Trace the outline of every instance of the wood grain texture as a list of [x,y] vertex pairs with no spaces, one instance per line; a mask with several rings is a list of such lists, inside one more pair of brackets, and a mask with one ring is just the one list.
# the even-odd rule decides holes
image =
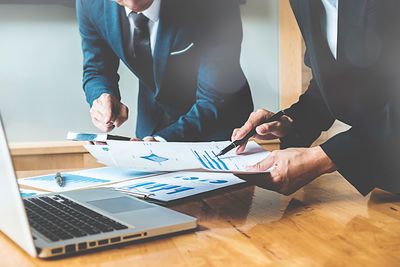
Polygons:
[[[44,260],[32,258],[0,232],[0,266],[19,266],[23,267],[44,266],[161,266],[230,266],[398,266],[400,257],[400,196],[377,189],[364,198],[341,176],[336,172],[332,174],[322,176],[290,196],[285,196],[250,185],[237,189],[233,189],[218,193],[207,194],[171,207],[175,210],[198,218],[199,227],[194,231],[139,241],[134,243],[56,260]],[[54,173],[53,169],[47,170],[19,171],[17,176],[22,177]],[[267,146],[275,142],[269,141]]]
[[12,143],[9,145],[15,169],[18,171],[35,170],[45,170],[54,169],[52,170],[71,168],[91,168],[105,166],[98,163],[95,158],[92,157],[83,146],[84,142],[58,141],[53,141],[51,142],[40,142],[18,143]]
[[364,198],[344,179],[337,172],[319,178],[291,196],[282,196],[276,193],[249,185],[244,188],[229,191],[224,193],[207,195],[170,208],[198,218],[199,226],[196,231],[142,241],[127,245],[57,260],[43,260],[31,258],[4,235],[0,232],[0,266],[155,266],[242,266],[322,266],[398,266],[400,257],[400,196],[377,189]]
[[86,142],[82,142],[74,141],[75,142],[67,141],[50,141],[46,142],[25,142],[11,143],[9,144],[10,152],[13,156],[25,155],[33,155],[54,154],[80,153],[87,153],[87,150],[83,146]]

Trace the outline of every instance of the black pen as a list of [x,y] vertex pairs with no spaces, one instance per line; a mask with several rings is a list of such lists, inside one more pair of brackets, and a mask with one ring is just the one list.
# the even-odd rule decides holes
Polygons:
[[222,149],[218,155],[216,155],[216,157],[221,156],[225,154],[236,147],[241,145],[256,134],[256,128],[260,125],[267,123],[268,123],[279,120],[282,116],[286,114],[285,111],[286,110],[281,110],[268,119],[264,121],[263,121],[249,132],[245,137],[239,140],[236,140],[226,147],[227,148]]

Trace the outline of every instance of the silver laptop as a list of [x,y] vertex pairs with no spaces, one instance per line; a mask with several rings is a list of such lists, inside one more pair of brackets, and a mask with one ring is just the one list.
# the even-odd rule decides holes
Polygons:
[[195,218],[140,200],[109,188],[97,188],[42,195],[23,198],[21,197],[10,155],[4,128],[0,116],[0,230],[32,256],[44,258],[76,253],[100,247],[110,246],[116,244],[197,228],[197,222]]

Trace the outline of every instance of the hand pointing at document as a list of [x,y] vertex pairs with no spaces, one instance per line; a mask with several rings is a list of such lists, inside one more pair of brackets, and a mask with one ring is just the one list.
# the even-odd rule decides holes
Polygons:
[[[284,115],[277,120],[272,122],[266,123],[259,125],[264,121],[266,121],[275,114],[264,109],[259,109],[256,111],[251,113],[246,123],[240,128],[235,129],[231,137],[233,141],[241,139],[247,135],[252,129],[256,128],[256,134],[254,138],[262,140],[270,140],[280,138],[285,136],[289,130],[291,125],[292,121],[288,116]],[[246,146],[247,142],[242,145],[238,146],[236,151],[238,155],[243,152]]]
[[[335,171],[336,167],[330,159],[321,148],[318,146],[310,148],[291,148],[273,151],[268,157],[252,166],[248,170],[261,172],[273,167],[270,172],[266,173],[243,175],[237,175],[252,184],[287,195],[296,191],[322,174]],[[256,130],[257,134],[253,137],[256,139],[267,140],[281,138],[287,135],[290,131],[293,120],[287,116],[282,116],[280,120],[258,126]],[[239,129],[235,129],[232,136],[232,140],[240,139],[255,127],[262,121],[267,119],[274,114],[269,111],[261,109],[252,113],[246,123]],[[236,152],[239,154],[244,152],[245,144],[238,147]]]

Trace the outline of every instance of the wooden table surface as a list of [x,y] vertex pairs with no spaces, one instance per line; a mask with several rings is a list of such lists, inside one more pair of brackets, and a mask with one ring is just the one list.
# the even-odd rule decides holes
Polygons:
[[[235,266],[282,265],[311,266],[315,265],[338,266],[400,266],[400,196],[376,189],[366,197],[362,196],[337,173],[324,175],[291,196],[282,196],[276,193],[252,186],[245,187],[196,199],[171,207],[176,210],[198,218],[199,228],[192,232],[163,237],[76,256],[54,260],[33,259],[0,232],[0,266],[161,266]],[[20,176],[25,176],[30,173],[24,173]]]

